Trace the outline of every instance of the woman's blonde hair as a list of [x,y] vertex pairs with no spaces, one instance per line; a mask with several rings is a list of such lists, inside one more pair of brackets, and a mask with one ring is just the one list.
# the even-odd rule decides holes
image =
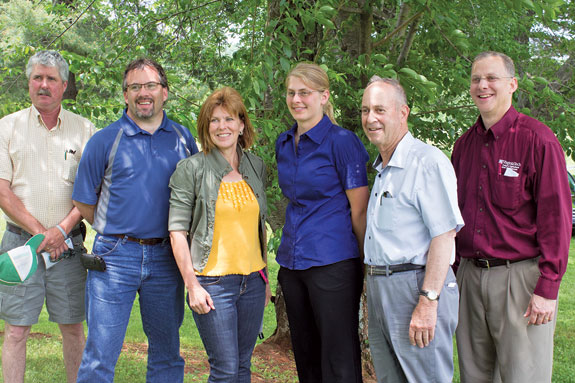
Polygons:
[[206,100],[203,104],[200,110],[197,122],[198,139],[199,139],[204,153],[207,154],[216,146],[213,142],[210,136],[209,131],[210,120],[214,110],[219,105],[232,115],[237,115],[244,124],[243,134],[239,136],[238,143],[242,149],[249,149],[253,143],[255,138],[255,132],[248,115],[247,111],[240,94],[234,89],[230,87],[224,87],[213,92]]
[[[326,72],[318,65],[313,63],[299,63],[289,72],[286,78],[285,83],[286,89],[288,86],[290,77],[296,77],[306,84],[306,85],[314,90],[321,91],[329,90],[329,79]],[[328,97],[327,101],[323,107],[323,111],[329,118],[333,124],[337,124],[334,115],[333,107]]]

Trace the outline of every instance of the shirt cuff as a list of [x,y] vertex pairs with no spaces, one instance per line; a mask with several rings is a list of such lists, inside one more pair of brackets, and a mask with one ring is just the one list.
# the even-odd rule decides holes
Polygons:
[[534,295],[535,294],[544,298],[556,300],[558,296],[559,286],[560,288],[561,279],[554,281],[549,280],[544,278],[540,276],[534,291]]

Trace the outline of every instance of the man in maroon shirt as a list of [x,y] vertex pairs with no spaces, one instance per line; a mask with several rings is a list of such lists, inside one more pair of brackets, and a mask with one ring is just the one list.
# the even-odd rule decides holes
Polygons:
[[476,57],[472,66],[470,94],[480,113],[478,120],[454,145],[452,160],[458,179],[458,201],[466,226],[457,234],[456,247],[459,264],[457,276],[460,292],[459,323],[456,334],[462,382],[491,382],[500,378],[505,382],[551,382],[553,354],[553,338],[559,286],[567,264],[571,230],[571,200],[563,151],[552,131],[542,123],[516,111],[512,104],[512,97],[518,86],[513,61],[506,55],[496,52],[484,52]]

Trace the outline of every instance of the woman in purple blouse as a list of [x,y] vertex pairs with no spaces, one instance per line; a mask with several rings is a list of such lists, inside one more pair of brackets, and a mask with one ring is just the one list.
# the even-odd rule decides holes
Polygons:
[[281,134],[275,144],[279,183],[285,197],[289,200],[281,243],[276,258],[281,267],[278,278],[284,293],[294,353],[300,382],[349,383],[362,382],[361,359],[358,332],[360,297],[363,283],[362,262],[362,250],[366,224],[366,212],[369,195],[367,184],[366,164],[369,157],[362,143],[355,134],[336,125],[330,100],[329,81],[326,72],[316,64],[299,63],[288,75],[286,82],[286,104],[296,122],[291,129]]

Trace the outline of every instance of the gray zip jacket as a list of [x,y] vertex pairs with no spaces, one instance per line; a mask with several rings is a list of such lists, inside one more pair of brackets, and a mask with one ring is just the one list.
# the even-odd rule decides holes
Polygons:
[[[190,250],[194,268],[200,272],[205,268],[211,249],[213,237],[216,202],[220,185],[223,177],[234,169],[215,147],[207,155],[201,152],[180,161],[171,177],[169,185],[171,189],[168,227],[169,231],[185,231],[190,233]],[[238,145],[239,172],[252,190],[259,205],[259,236],[262,255],[265,263],[267,244],[265,222],[267,214],[267,205],[265,191],[266,168],[261,158],[244,151]]]

